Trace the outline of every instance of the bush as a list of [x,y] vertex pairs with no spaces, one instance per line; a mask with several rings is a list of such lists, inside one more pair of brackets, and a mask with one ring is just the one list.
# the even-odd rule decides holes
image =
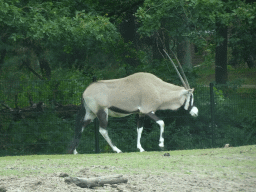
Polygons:
[[10,155],[37,154],[60,153],[64,153],[66,149],[67,145],[67,141],[71,141],[72,129],[74,121],[70,120],[64,120],[56,116],[55,111],[49,111],[41,114],[35,119],[22,119],[18,121],[13,121],[9,122],[6,132],[2,132],[2,136],[5,140],[6,144],[2,144],[0,151],[0,155],[6,153]]

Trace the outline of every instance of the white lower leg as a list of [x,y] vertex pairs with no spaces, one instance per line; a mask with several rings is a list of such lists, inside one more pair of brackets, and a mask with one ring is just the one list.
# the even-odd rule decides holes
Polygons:
[[139,128],[137,128],[137,132],[138,136],[137,139],[137,148],[141,151],[139,152],[144,152],[145,151],[142,147],[140,142],[141,136],[143,129],[143,127]]
[[159,143],[159,147],[164,147],[164,140],[163,136],[164,128],[164,121],[162,120],[158,120],[157,123],[159,124],[160,128],[160,136]]
[[118,153],[121,153],[122,151],[112,144],[112,142],[108,135],[108,133],[106,129],[100,128],[99,131],[101,134],[105,139],[108,143],[112,149],[114,151]]
[[78,153],[76,149],[74,149],[73,152],[74,155],[78,154]]

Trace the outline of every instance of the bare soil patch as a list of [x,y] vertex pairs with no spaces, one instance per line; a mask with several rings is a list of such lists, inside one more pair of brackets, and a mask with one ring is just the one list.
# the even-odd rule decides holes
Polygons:
[[[33,163],[29,170],[28,165],[24,165],[24,160],[15,161],[15,165],[4,168],[7,169],[28,170],[26,171],[37,170],[38,171],[15,176],[9,174],[0,176],[0,192],[6,191],[11,192],[29,192],[33,191],[52,192],[111,191],[162,191],[202,191],[206,192],[219,191],[241,191],[252,192],[256,190],[255,155],[254,145],[252,150],[242,150],[233,151],[232,155],[218,155],[218,152],[210,153],[211,151],[196,152],[194,155],[183,153],[168,152],[171,156],[164,156],[164,152],[154,153],[146,153],[142,154],[132,153],[123,154],[119,156],[115,154],[93,156],[82,155],[77,159],[81,159],[84,163],[73,163],[77,160],[70,156],[70,160],[66,160],[62,163],[55,161],[52,163],[40,163],[39,159],[36,167]],[[113,175],[114,174],[121,174],[128,179],[127,183],[107,185],[90,189],[86,188],[81,188],[73,184],[68,184],[64,182],[66,176],[73,176],[85,178]],[[46,173],[48,169],[53,169],[52,173]],[[207,166],[208,159],[210,159],[209,165]],[[250,164],[244,164],[247,160]],[[85,158],[89,162],[85,163]],[[201,158],[203,163],[199,163]],[[226,165],[230,164],[232,168]],[[252,155],[244,155],[248,153]]]
[[[81,188],[73,184],[68,184],[64,182],[64,178],[60,177],[56,174],[48,174],[39,176],[13,177],[1,177],[0,181],[2,186],[9,192],[18,192],[22,191],[27,192],[36,191],[53,192],[62,192],[99,191],[167,191],[210,191],[208,192],[217,191],[242,191],[251,192],[255,191],[256,185],[255,178],[247,178],[243,180],[237,179],[230,180],[226,179],[218,179],[209,177],[207,178],[203,178],[196,174],[187,175],[178,175],[170,173],[171,174],[156,175],[140,174],[124,175],[124,177],[128,178],[128,183],[124,184],[104,185],[106,186],[91,189],[85,188]],[[94,175],[96,174],[80,174],[80,177],[84,177],[88,178],[98,176],[105,176],[109,174]]]

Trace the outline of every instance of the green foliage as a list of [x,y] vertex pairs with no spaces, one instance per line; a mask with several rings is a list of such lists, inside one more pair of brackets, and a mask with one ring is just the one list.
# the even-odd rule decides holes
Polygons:
[[43,113],[42,113],[35,119],[22,119],[19,121],[11,121],[13,122],[2,121],[2,123],[7,126],[7,130],[1,130],[1,134],[3,139],[3,144],[1,141],[0,155],[13,155],[36,154],[61,153],[66,153],[67,141],[71,140],[72,131],[71,127],[73,127],[74,121],[71,120],[65,121],[57,117],[56,113],[53,111],[48,111]]
[[[29,107],[31,101],[35,103],[42,101],[50,110],[40,115],[38,119],[20,119],[16,122],[10,117],[0,116],[0,134],[10,134],[3,143],[1,139],[1,146],[7,142],[15,143],[10,149],[13,154],[23,153],[62,153],[67,144],[61,141],[69,142],[73,134],[73,124],[74,118],[65,118],[58,116],[51,111],[56,104],[66,105],[70,104],[79,105],[82,92],[91,83],[93,75],[100,79],[108,79],[119,78],[140,71],[150,72],[168,82],[180,85],[180,81],[176,73],[167,60],[159,61],[152,60],[152,38],[147,39],[151,43],[139,42],[125,42],[118,31],[119,24],[123,22],[126,12],[139,7],[136,14],[136,25],[138,33],[142,38],[156,34],[159,29],[166,31],[169,37],[178,41],[185,36],[199,48],[201,54],[206,53],[205,62],[193,71],[184,69],[191,86],[195,88],[195,96],[200,115],[197,119],[192,119],[181,110],[174,113],[163,112],[158,115],[166,121],[165,142],[167,149],[205,148],[215,146],[221,146],[228,142],[232,145],[252,144],[255,139],[255,110],[253,93],[241,90],[237,84],[241,85],[242,80],[227,84],[233,88],[214,88],[216,107],[216,127],[211,127],[211,120],[209,104],[209,89],[205,87],[196,87],[195,83],[204,84],[209,80],[195,79],[200,72],[213,77],[214,51],[216,46],[215,35],[216,21],[230,28],[229,42],[234,62],[242,63],[251,54],[255,51],[255,3],[248,4],[243,1],[199,0],[166,0],[162,1],[146,0],[143,5],[141,0],[117,1],[88,1],[84,3],[69,0],[53,1],[14,1],[1,0],[0,5],[0,63],[0,79],[9,81],[1,81],[0,96],[0,101],[12,108],[18,107],[23,108]],[[136,151],[136,119],[134,115],[121,120],[111,119],[109,126],[110,135],[121,150],[126,151]],[[158,150],[159,129],[158,125],[153,125],[152,129],[147,129],[143,132],[142,143],[146,150]],[[92,123],[85,131],[79,148],[80,152],[92,152],[94,148],[94,128]],[[44,72],[41,68],[42,59],[48,60],[51,71],[51,77],[46,81],[36,81],[40,75],[44,80]],[[106,142],[101,138],[101,147],[103,153],[112,151]],[[229,67],[229,71],[236,71],[234,67]],[[42,142],[49,147],[40,147]],[[170,45],[175,48],[174,40]],[[217,43],[223,41],[217,37]],[[249,69],[253,77],[253,69]],[[63,132],[59,130],[64,127]]]
[[21,81],[2,81],[1,86],[0,95],[1,101],[13,108],[15,107],[13,101],[17,94],[17,100],[16,105],[22,108],[28,106],[29,106],[30,100],[35,103],[43,102],[47,105],[51,105],[57,102],[64,105],[69,104],[71,100],[73,104],[80,105],[80,100],[82,93],[85,89],[92,81],[92,77],[88,76],[83,77],[79,71],[68,71],[64,74],[65,69],[60,71],[54,71],[55,78],[51,80],[47,81],[43,81],[39,80],[35,81],[29,81],[25,80]]
[[[86,13],[83,11],[77,11],[75,15],[70,14],[64,7],[57,8],[56,5],[51,2],[37,3],[28,3],[25,8],[19,5],[15,6],[15,4],[8,1],[7,2],[1,1],[1,19],[2,25],[5,25],[6,29],[9,33],[9,38],[15,41],[22,40],[26,38],[33,40],[39,41],[47,46],[47,44],[52,46],[60,41],[65,45],[67,43],[73,46],[80,46],[89,45],[86,43],[93,43],[97,41],[102,42],[108,42],[116,40],[117,35],[114,25],[110,23],[108,18],[100,16],[96,16],[90,13]],[[7,27],[13,27],[12,30]]]
[[[64,7],[65,1],[61,2],[49,2],[37,3],[33,1],[25,3],[19,3],[7,1],[1,1],[0,18],[0,24],[4,30],[0,32],[1,39],[0,44],[0,51],[7,50],[7,54],[4,59],[5,63],[0,63],[0,67],[4,67],[9,72],[8,68],[10,65],[15,66],[17,71],[21,72],[21,69],[26,68],[36,73],[44,75],[41,66],[41,72],[39,72],[38,61],[43,58],[47,57],[47,61],[50,63],[49,67],[54,69],[62,67],[66,68],[79,67],[85,65],[85,59],[97,52],[101,52],[113,46],[114,43],[119,40],[120,37],[116,29],[115,25],[112,24],[107,17],[96,15],[91,12],[85,12],[85,10],[70,12],[71,6]],[[9,73],[1,74],[1,79],[8,77],[16,70],[13,68]],[[25,59],[31,63],[25,65],[21,62]],[[11,59],[14,55],[17,59]]]
[[[204,44],[204,36],[208,35],[203,31],[207,30],[209,32],[215,28],[216,17],[221,17],[226,18],[221,14],[224,14],[224,6],[222,1],[174,1],[166,0],[161,2],[153,0],[149,0],[144,3],[143,7],[139,8],[136,14],[137,18],[144,24],[140,27],[139,32],[146,35],[150,36],[159,29],[163,27],[168,30],[169,34],[174,37],[185,36],[189,37],[198,43]],[[169,22],[162,22],[167,21]],[[183,23],[183,25],[180,24]]]
[[[233,56],[230,62],[230,64],[234,66],[238,66],[242,63],[247,62],[249,57],[254,57],[255,60],[255,51],[256,53],[255,46],[254,46],[256,42],[255,38],[255,34],[254,32],[256,29],[256,17],[255,19],[256,12],[256,8],[255,4],[249,5],[251,4],[244,4],[241,2],[237,5],[236,9],[232,10],[232,19],[230,25],[231,30],[232,28],[232,34],[229,41],[229,44],[232,49],[232,56]],[[248,64],[249,68],[253,67]]]
[[[256,14],[255,3],[248,4],[241,0],[231,1],[226,1],[216,0],[212,1],[192,0],[166,0],[162,1],[150,0],[146,0],[143,5],[137,11],[136,16],[141,24],[141,25],[138,31],[142,36],[152,36],[153,34],[157,34],[159,29],[167,30],[170,37],[174,38],[187,37],[195,44],[199,47],[204,47],[208,46],[208,41],[210,36],[215,33],[216,27],[216,23],[232,28],[232,34],[229,38],[230,46],[234,48],[236,52],[235,55],[241,59],[245,59],[250,51],[255,43],[255,39],[253,31],[255,31],[255,12]],[[218,44],[224,40],[216,36],[215,39]]]
[[255,142],[255,138],[256,134],[253,127],[255,127],[255,98],[250,98],[245,94],[239,93],[239,88],[230,87],[222,86],[217,86],[215,90],[215,103],[216,101],[215,110],[215,120],[216,126],[214,129],[216,140],[216,145],[219,146],[223,145],[223,142],[229,143],[234,146],[245,145]]

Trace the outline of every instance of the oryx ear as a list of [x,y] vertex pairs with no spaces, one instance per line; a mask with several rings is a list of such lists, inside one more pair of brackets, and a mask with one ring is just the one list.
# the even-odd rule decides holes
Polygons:
[[188,93],[193,93],[194,89],[195,88],[187,90],[190,92]]
[[181,94],[182,95],[186,95],[190,93],[193,93],[194,89],[193,87],[193,89],[183,90]]

